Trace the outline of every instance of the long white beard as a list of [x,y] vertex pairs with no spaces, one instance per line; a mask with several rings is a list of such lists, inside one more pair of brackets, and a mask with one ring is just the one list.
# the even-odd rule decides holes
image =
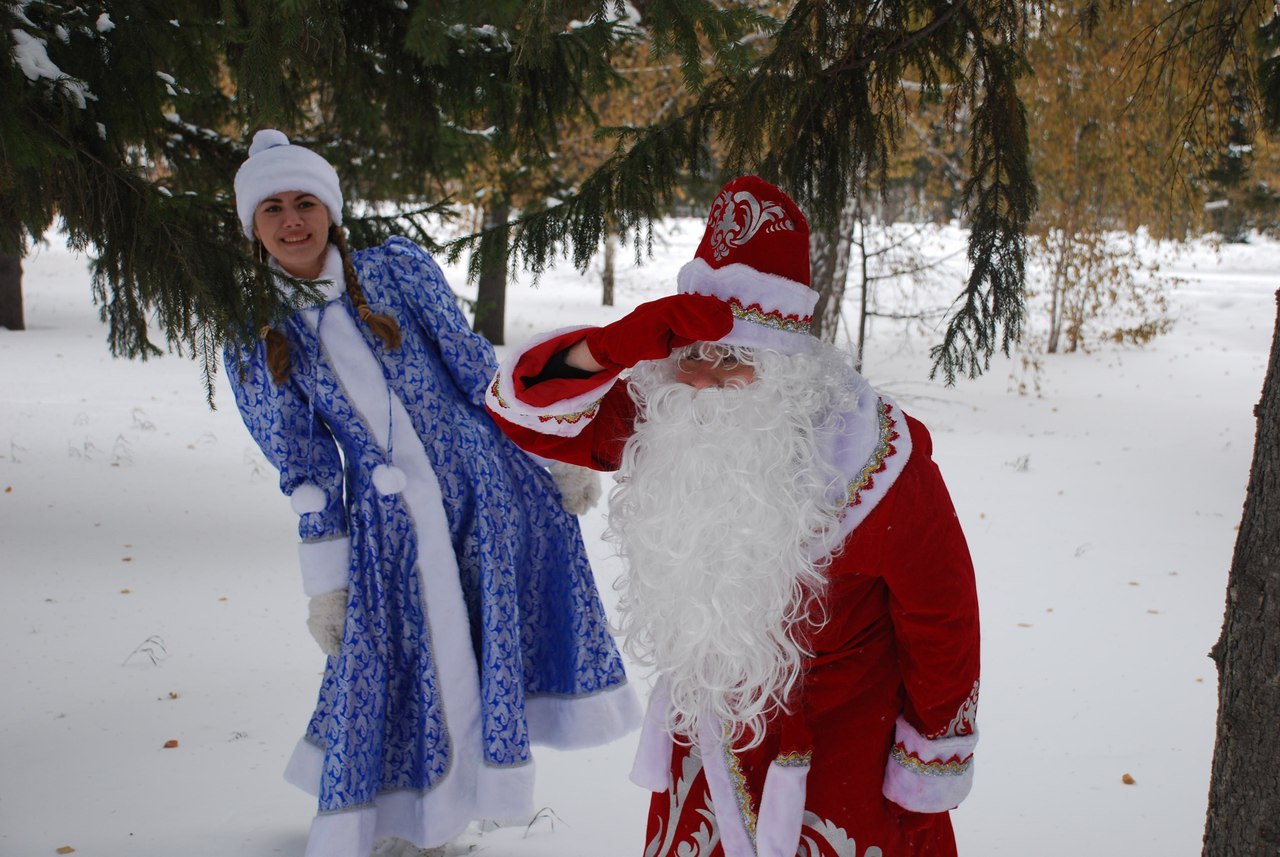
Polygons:
[[846,490],[825,449],[843,414],[853,411],[857,391],[849,388],[847,371],[830,350],[790,357],[760,352],[754,384],[700,391],[673,381],[670,361],[640,365],[630,381],[639,412],[636,431],[624,448],[619,486],[611,493],[608,537],[616,542],[630,572],[620,583],[622,628],[628,653],[664,681],[671,700],[666,725],[673,735],[697,736],[700,721],[710,715],[731,743],[756,744],[769,717],[784,706],[801,672],[806,636],[823,617],[817,606],[825,581],[824,567],[839,544],[838,517]]

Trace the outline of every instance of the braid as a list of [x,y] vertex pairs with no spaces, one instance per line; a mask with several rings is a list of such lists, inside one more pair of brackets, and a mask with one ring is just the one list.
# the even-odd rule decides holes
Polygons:
[[[291,356],[288,341],[284,334],[268,325],[264,325],[261,335],[265,343],[267,365],[272,378],[277,385],[282,385],[289,377],[291,370]],[[254,254],[257,261],[265,266],[268,262],[269,256],[261,240],[254,237]],[[256,275],[259,285],[260,294],[265,295],[270,294],[270,287],[261,271],[257,271]]]
[[382,341],[388,349],[394,350],[400,347],[402,340],[402,334],[396,321],[390,316],[377,314],[372,311],[362,290],[348,252],[344,235],[341,229],[335,225],[330,228],[330,240],[338,249],[342,260],[347,292],[359,316]]

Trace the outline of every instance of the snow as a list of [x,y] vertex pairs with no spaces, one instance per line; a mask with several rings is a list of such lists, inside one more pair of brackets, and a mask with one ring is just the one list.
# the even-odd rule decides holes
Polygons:
[[[131,363],[109,358],[83,258],[42,246],[26,262],[27,332],[0,331],[0,537],[5,597],[0,600],[0,638],[6,689],[0,711],[0,855],[30,857],[68,846],[84,857],[301,855],[315,801],[282,781],[281,771],[313,705],[323,659],[306,630],[292,510],[239,418],[224,380],[219,379],[216,412],[206,409],[198,366],[178,357]],[[947,388],[927,378],[929,341],[877,321],[868,347],[868,375],[926,423],[975,555],[983,614],[984,666],[975,792],[953,816],[962,854],[991,856],[1199,855],[1216,711],[1216,673],[1207,655],[1220,629],[1225,586],[1252,453],[1254,418],[1272,333],[1280,244],[1257,242],[1248,246],[1194,246],[1164,267],[1185,281],[1172,297],[1179,318],[1173,331],[1142,350],[1112,348],[1044,358],[1039,398],[1011,394],[1023,370],[1000,358],[984,378]],[[538,750],[537,816],[524,825],[474,828],[452,850],[500,857],[640,855],[648,795],[627,781],[634,736],[600,749],[567,753]],[[598,280],[562,266],[510,290],[507,335],[513,345],[564,323],[606,323],[642,300],[670,293],[678,265],[691,258],[702,224],[676,220],[658,235],[657,260],[619,273],[617,308],[600,307]],[[600,508],[582,517],[584,533],[608,608],[620,566],[603,540]]]
[[96,99],[84,82],[65,74],[48,56],[46,42],[19,29],[12,29],[11,34],[14,41],[14,58],[17,65],[27,79],[34,82],[44,79],[50,80],[64,92],[81,109],[86,109],[88,99]]

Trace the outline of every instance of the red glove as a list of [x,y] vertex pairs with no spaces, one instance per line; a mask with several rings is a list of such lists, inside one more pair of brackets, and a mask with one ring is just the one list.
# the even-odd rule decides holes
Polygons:
[[694,294],[677,294],[642,304],[625,317],[604,327],[591,330],[585,337],[587,346],[595,360],[607,369],[618,370],[631,367],[641,361],[666,358],[677,348],[699,341],[715,341],[729,333],[735,321],[728,303],[714,297]]

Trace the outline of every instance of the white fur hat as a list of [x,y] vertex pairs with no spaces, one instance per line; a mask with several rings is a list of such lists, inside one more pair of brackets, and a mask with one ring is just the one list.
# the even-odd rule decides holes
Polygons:
[[263,200],[276,194],[293,191],[311,193],[325,205],[334,224],[342,225],[343,198],[338,176],[331,164],[318,154],[301,146],[291,145],[283,132],[273,129],[262,129],[255,134],[249,152],[249,157],[239,169],[234,180],[237,211],[246,237],[253,238],[253,219],[256,208]]

